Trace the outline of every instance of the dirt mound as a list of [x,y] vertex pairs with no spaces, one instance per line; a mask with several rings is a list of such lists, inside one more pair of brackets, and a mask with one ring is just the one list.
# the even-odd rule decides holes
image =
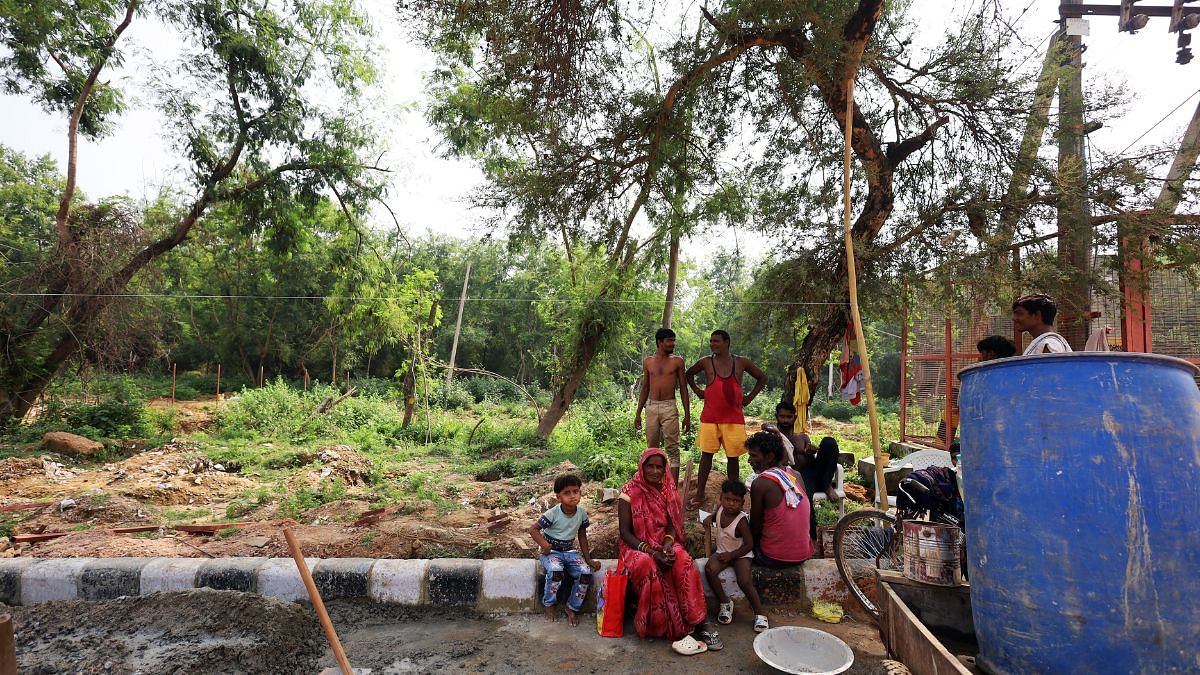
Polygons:
[[174,537],[153,538],[114,534],[101,530],[74,533],[38,545],[29,552],[32,556],[50,558],[91,557],[103,558],[112,557],[199,557],[204,555],[199,549],[186,543],[185,535]]
[[48,456],[43,456],[38,458],[11,458],[0,460],[0,482],[9,482],[34,477],[53,483],[57,483],[75,476],[76,472],[65,466],[66,458],[57,457],[63,461],[55,461],[56,457]]
[[43,460],[39,458],[14,458],[0,459],[0,482],[9,481],[24,477],[42,474],[44,473]]
[[12,614],[18,649],[18,672],[34,675],[57,673],[280,673],[317,672],[317,663],[324,650],[318,626],[303,606],[256,595],[224,591],[200,590],[171,593],[159,593],[104,602],[59,601],[5,609]]
[[347,486],[358,486],[367,484],[373,468],[370,460],[347,445],[320,446],[315,452],[308,452],[297,455],[291,463],[296,466],[304,466],[320,464],[307,471],[295,475],[289,481],[289,485],[293,487],[311,486],[339,479]]
[[177,504],[211,503],[254,487],[253,483],[228,471],[234,468],[215,463],[201,453],[199,443],[174,438],[171,442],[151,451],[140,453],[121,462],[104,466],[100,475],[108,474],[108,479],[104,484],[122,495],[159,504]]

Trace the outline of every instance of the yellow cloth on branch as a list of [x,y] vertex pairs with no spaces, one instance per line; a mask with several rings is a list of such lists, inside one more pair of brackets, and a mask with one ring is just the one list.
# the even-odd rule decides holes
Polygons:
[[796,410],[796,414],[795,431],[806,433],[809,431],[808,424],[808,404],[811,397],[806,373],[803,366],[798,366],[796,373],[796,381],[794,401],[793,404]]

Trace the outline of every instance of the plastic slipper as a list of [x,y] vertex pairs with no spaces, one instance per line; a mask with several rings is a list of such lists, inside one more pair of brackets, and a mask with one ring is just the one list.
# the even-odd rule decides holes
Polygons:
[[704,642],[698,641],[689,635],[671,644],[672,649],[681,655],[688,656],[699,654],[708,650],[708,646]]
[[719,624],[727,625],[731,623],[733,619],[734,604],[732,601],[720,604],[717,620]]
[[699,632],[699,636],[709,651],[718,651],[724,648],[723,642],[718,632],[714,630],[710,631],[702,631]]
[[769,629],[769,625],[768,618],[764,615],[756,615],[753,628],[756,633],[760,633]]

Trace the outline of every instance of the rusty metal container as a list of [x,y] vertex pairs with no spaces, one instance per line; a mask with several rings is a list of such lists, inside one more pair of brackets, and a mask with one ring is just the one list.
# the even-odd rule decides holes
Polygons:
[[903,542],[904,576],[915,581],[941,586],[959,586],[962,581],[960,558],[962,543],[962,532],[958,527],[926,521],[910,520],[903,523]]

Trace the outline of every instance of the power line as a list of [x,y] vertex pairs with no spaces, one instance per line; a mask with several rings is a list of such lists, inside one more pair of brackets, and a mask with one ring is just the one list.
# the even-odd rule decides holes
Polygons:
[[[11,297],[54,297],[77,298],[142,299],[202,299],[221,300],[232,299],[265,300],[334,300],[356,302],[369,302],[395,300],[412,300],[413,296],[347,296],[327,295],[283,296],[250,294],[244,295],[209,294],[118,293],[110,294],[18,292],[4,292],[0,295]],[[563,303],[642,304],[660,305],[662,300],[611,299],[577,300],[538,297],[530,298],[479,297],[467,296],[466,302],[495,302],[518,303],[546,302]],[[727,301],[717,300],[722,304],[802,306],[844,306],[848,303],[832,302],[766,301],[732,300]],[[457,300],[455,297],[431,298],[441,302]]]
[[1149,128],[1117,154],[1122,155],[1134,145],[1156,128],[1181,108],[1198,93],[1200,93],[1200,88],[1189,95],[1174,108],[1153,125]]

